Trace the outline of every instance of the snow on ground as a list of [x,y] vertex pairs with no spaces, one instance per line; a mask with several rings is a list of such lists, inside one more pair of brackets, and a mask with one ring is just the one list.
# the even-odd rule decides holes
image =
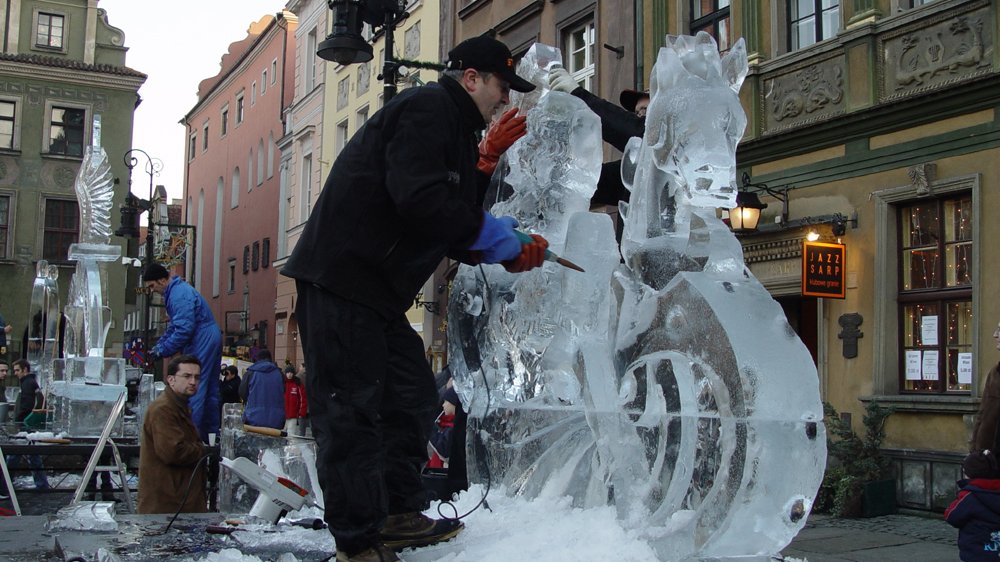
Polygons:
[[[649,562],[658,560],[655,553],[637,531],[624,529],[616,517],[614,507],[582,509],[573,508],[566,497],[528,500],[508,497],[493,489],[487,499],[491,511],[481,507],[465,518],[466,529],[452,541],[420,549],[405,551],[400,555],[405,562],[509,562],[513,560],[536,560],[546,562]],[[333,543],[327,531],[311,531],[296,528],[280,535],[258,534],[256,543],[276,541],[294,545],[297,540],[329,540],[332,554]],[[196,562],[264,562],[259,558],[234,548],[198,558]],[[460,514],[465,514],[480,501],[484,487],[475,485],[454,504]],[[435,503],[426,514],[435,518],[454,515],[448,506],[442,506],[440,515]],[[290,555],[284,555],[278,562],[303,562]],[[239,537],[243,542],[250,537]]]

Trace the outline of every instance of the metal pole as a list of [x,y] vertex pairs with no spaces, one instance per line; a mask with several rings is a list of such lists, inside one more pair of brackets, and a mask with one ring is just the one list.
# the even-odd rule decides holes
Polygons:
[[397,92],[396,82],[398,65],[394,58],[393,48],[396,19],[396,14],[386,9],[384,26],[385,34],[385,58],[383,68],[383,80],[384,86],[383,105],[388,103]]
[[[142,149],[134,148],[125,152],[124,157],[125,164],[129,170],[129,192],[131,192],[132,182],[132,172],[139,162],[134,153],[139,153],[146,158],[145,171],[149,178],[149,186],[148,197],[144,205],[140,204],[140,208],[147,212],[147,229],[144,267],[153,262],[154,254],[154,242],[152,214],[154,191],[154,178],[162,169],[162,162],[152,157]],[[143,342],[145,349],[149,349],[151,345],[152,326],[151,311],[151,295],[144,293],[144,315]]]

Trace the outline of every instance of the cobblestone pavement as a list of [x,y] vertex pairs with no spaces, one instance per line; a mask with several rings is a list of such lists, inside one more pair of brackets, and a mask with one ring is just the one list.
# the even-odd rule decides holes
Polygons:
[[928,517],[902,514],[894,514],[880,517],[851,519],[847,518],[838,518],[826,515],[811,515],[806,527],[825,527],[842,528],[885,533],[914,538],[919,540],[951,545],[955,545],[957,538],[957,530],[943,520],[943,515],[937,514]]

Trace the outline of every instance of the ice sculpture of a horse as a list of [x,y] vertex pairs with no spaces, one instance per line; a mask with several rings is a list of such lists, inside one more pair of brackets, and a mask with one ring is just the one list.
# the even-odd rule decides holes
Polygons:
[[[569,495],[579,507],[613,503],[630,528],[641,529],[663,560],[767,557],[780,551],[804,524],[825,466],[825,438],[815,365],[774,301],[744,265],[740,243],[716,216],[716,207],[732,207],[735,196],[735,149],[747,122],[737,95],[748,66],[742,39],[722,58],[712,37],[702,33],[695,37],[668,37],[653,70],[645,137],[633,140],[626,152],[622,176],[631,190],[630,204],[621,206],[625,225],[620,266],[608,217],[584,212],[569,215],[563,255],[587,268],[586,275],[550,267],[515,279],[499,268],[461,269],[453,284],[449,312],[449,361],[470,414],[470,475],[504,484],[508,492],[526,496]],[[522,185],[505,207],[530,213],[515,200],[526,194]],[[540,167],[552,159],[535,152]]]

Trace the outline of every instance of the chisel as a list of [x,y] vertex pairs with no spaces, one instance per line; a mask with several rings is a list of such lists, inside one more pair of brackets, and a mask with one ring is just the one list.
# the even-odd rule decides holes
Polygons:
[[[568,260],[560,257],[550,250],[546,249],[544,260],[557,263],[565,267],[576,270],[580,272],[586,272],[583,268]],[[527,234],[515,229],[514,231],[521,242],[527,244],[531,244],[535,242],[533,238]]]

